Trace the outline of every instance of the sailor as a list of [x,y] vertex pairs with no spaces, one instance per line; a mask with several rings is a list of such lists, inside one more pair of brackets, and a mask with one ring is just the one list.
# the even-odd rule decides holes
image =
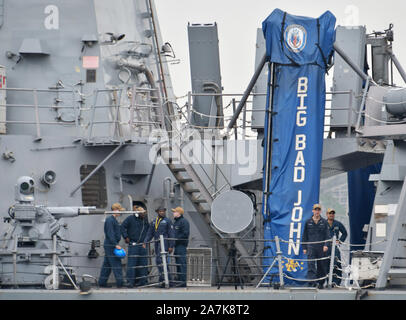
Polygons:
[[[326,277],[327,272],[325,260],[319,260],[326,257],[326,254],[328,250],[327,241],[331,238],[330,235],[327,221],[321,217],[321,204],[315,204],[312,211],[314,216],[306,221],[302,238],[303,248],[304,254],[307,254],[308,260],[308,271],[307,278],[313,281],[309,281],[309,286],[317,286],[322,289],[325,279],[320,278]],[[314,281],[314,279],[320,279],[319,281]]]
[[110,216],[106,218],[104,225],[104,231],[105,235],[104,246],[105,255],[99,279],[98,283],[100,287],[107,287],[107,282],[112,270],[115,277],[117,287],[119,288],[123,286],[123,282],[122,269],[121,259],[114,254],[114,250],[116,247],[119,251],[122,247],[118,245],[121,239],[121,232],[120,225],[116,218],[122,215],[120,211],[124,211],[124,210],[119,203],[115,203],[110,207],[113,212]]
[[148,272],[147,267],[148,262],[147,259],[147,250],[142,245],[149,227],[147,216],[147,212],[142,206],[134,206],[133,209],[135,213],[127,217],[121,225],[121,232],[123,237],[128,245],[128,254],[127,271],[126,275],[127,279],[128,287],[143,286],[147,284],[147,276]]
[[178,207],[172,210],[174,218],[174,222],[175,244],[174,252],[178,279],[179,282],[177,286],[186,287],[187,264],[186,257],[188,242],[189,241],[190,227],[188,220],[184,216],[184,211],[182,207]]
[[[336,214],[335,210],[330,208],[327,211],[326,215],[329,229],[330,237],[331,239],[335,234],[337,244],[343,243],[346,239],[348,234],[346,229],[343,224],[335,219],[335,214]],[[333,282],[338,286],[341,282],[342,273],[341,268],[341,254],[339,249],[336,245],[335,250],[335,260],[333,274]],[[331,246],[329,246],[328,255],[331,255]],[[328,263],[329,266],[329,260]]]
[[[160,206],[156,211],[158,215],[150,224],[148,230],[146,237],[144,239],[143,248],[146,248],[146,244],[153,239],[155,243],[156,265],[158,266],[159,274],[159,280],[164,287],[164,276],[163,263],[161,253],[160,235],[163,235],[164,239],[164,247],[166,252],[172,253],[174,245],[174,231],[173,226],[170,219],[166,218],[166,208]],[[169,255],[167,255],[167,267],[169,262]],[[168,271],[168,280],[171,280],[171,278]]]

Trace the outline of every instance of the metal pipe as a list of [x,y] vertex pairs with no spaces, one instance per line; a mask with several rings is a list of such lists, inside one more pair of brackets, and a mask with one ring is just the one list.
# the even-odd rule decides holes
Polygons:
[[188,101],[186,105],[187,107],[187,119],[188,123],[190,123],[192,119],[191,118],[191,113],[192,99],[192,95],[190,91],[189,91],[187,95],[188,99]]
[[240,103],[239,104],[236,111],[233,116],[233,117],[228,125],[227,130],[228,132],[232,129],[238,118],[254,86],[260,75],[265,64],[267,60],[267,56],[265,53],[261,60],[247,88],[245,91]]
[[[347,119],[347,125],[348,123],[347,130],[347,137],[349,137],[351,136],[352,124],[352,108],[348,108]],[[349,94],[349,106],[352,106],[352,94]],[[368,80],[367,81],[368,83]]]
[[272,263],[267,270],[263,276],[258,284],[257,284],[256,288],[260,288],[259,287],[265,279],[269,273],[271,271],[277,260],[275,258]]
[[150,196],[149,195],[151,184],[155,169],[158,155],[155,155],[155,159],[152,165],[151,171],[149,175],[149,177],[147,185],[146,192],[145,191],[146,196]]
[[332,283],[333,273],[335,261],[335,257],[336,239],[336,235],[334,235],[332,241],[332,247],[331,252],[330,265],[328,281],[328,288],[332,288]]
[[100,162],[98,166],[81,182],[70,194],[71,198],[73,196],[75,192],[93,176],[104,164],[105,163],[124,145],[121,142],[120,144],[101,162]]
[[[158,71],[159,83],[161,87],[161,89],[164,95],[163,100],[166,101],[168,100],[168,95],[165,81],[165,77],[163,67],[161,55],[158,38],[156,25],[155,20],[155,12],[154,12],[151,0],[147,0],[147,6],[150,12],[150,17],[149,21],[152,28],[154,32],[154,38],[153,45],[155,50],[157,54],[156,55],[158,66]],[[169,107],[168,110],[169,112]]]
[[[189,92],[192,97],[197,96],[220,96],[224,97],[231,96],[242,96],[245,94],[235,93],[191,93]],[[348,91],[327,91],[326,94],[346,94],[351,93]],[[251,96],[267,96],[267,93],[252,93],[252,92],[248,95]]]
[[270,69],[270,82],[272,86],[269,96],[270,100],[269,105],[268,115],[267,128],[268,137],[264,137],[264,142],[266,142],[266,147],[264,143],[264,148],[266,148],[266,157],[264,167],[265,182],[264,195],[264,203],[263,205],[266,215],[268,211],[267,209],[269,192],[269,187],[271,176],[271,165],[272,143],[272,121],[273,103],[274,91],[275,85],[274,87],[275,75],[275,67],[272,63]]
[[17,236],[13,236],[14,241],[13,252],[12,250],[13,260],[13,274],[14,284],[14,288],[17,288],[17,256],[18,240]]
[[160,235],[160,240],[161,252],[163,267],[164,276],[165,286],[167,288],[169,288],[168,268],[167,263],[167,253],[165,250],[164,240],[163,235]]
[[396,56],[391,52],[390,51],[390,55],[392,59],[392,60],[401,76],[405,83],[406,81],[406,73]]
[[97,103],[98,90],[95,90],[94,93],[94,99],[92,107],[91,120],[90,126],[88,134],[88,140],[91,140],[93,127],[94,121],[95,112],[95,108]]
[[[0,121],[0,123],[15,124],[22,124],[35,125],[36,123],[37,122],[23,121]],[[62,125],[66,126],[68,125],[73,126],[76,124],[74,123],[73,123],[53,122],[40,122],[41,125]],[[98,122],[93,122],[93,124],[111,124],[116,122],[114,121],[96,121]],[[156,123],[158,122],[145,122],[139,121],[141,122],[136,122],[134,123],[139,123],[145,125],[157,124]],[[130,125],[127,123],[120,123],[123,125]]]
[[334,48],[335,50],[348,65],[365,81],[370,77],[362,71],[352,60],[338,45],[337,43],[334,43]]
[[279,238],[278,236],[275,237],[277,253],[276,251],[278,264],[279,271],[279,275],[280,287],[283,288],[284,286],[284,277],[283,273],[282,256],[282,252],[280,248],[280,245]]
[[[165,177],[163,181],[163,196],[165,203],[165,207],[168,208],[169,204],[170,194],[172,187],[172,179],[169,177]],[[167,182],[169,180],[168,189],[166,188]]]
[[59,255],[57,258],[59,263],[63,269],[65,273],[74,287],[75,287],[76,290],[80,290],[73,280],[64,266],[62,262],[59,257]]
[[[219,97],[217,96],[226,97],[242,96],[245,94],[235,93],[190,93],[190,94],[192,97],[197,96],[212,96]],[[249,96],[265,96],[268,94],[264,93],[250,93]]]
[[243,113],[243,123],[242,127],[243,127],[242,135],[242,139],[245,140],[246,130],[246,121],[247,109],[245,105]]
[[52,284],[52,288],[55,290],[57,290],[59,286],[58,276],[57,265],[57,241],[56,234],[54,234],[52,239],[53,241],[53,268],[52,279],[53,283]]
[[81,215],[88,215],[94,212],[95,212],[96,208],[95,206],[83,207],[77,207],[73,206],[71,207],[46,207],[46,210],[53,216],[57,219],[71,217],[75,217]]
[[115,108],[116,113],[115,116],[115,123],[114,134],[115,138],[117,136],[121,139],[123,135],[122,130],[120,126],[120,108],[119,108],[121,100],[123,90],[120,90],[120,92],[118,96],[117,95],[117,91],[114,91],[113,94],[113,101],[114,107],[113,105],[111,106]]
[[130,128],[133,128],[134,115],[135,97],[136,97],[135,86],[133,86],[132,89],[131,101],[130,106],[130,121],[129,119]]
[[370,79],[369,76],[366,82],[362,98],[361,104],[359,110],[355,131],[358,133],[361,133],[360,130],[362,114],[362,111],[366,101],[366,97],[369,89],[370,81]]
[[36,130],[36,137],[35,141],[39,141],[43,139],[41,137],[40,126],[39,114],[38,105],[38,98],[37,91],[35,90],[33,90],[34,105],[35,111]]
[[[233,113],[235,114],[236,112],[236,101],[234,97],[232,100]],[[238,138],[237,129],[237,125],[235,125],[234,128],[234,133],[235,139],[237,142]]]

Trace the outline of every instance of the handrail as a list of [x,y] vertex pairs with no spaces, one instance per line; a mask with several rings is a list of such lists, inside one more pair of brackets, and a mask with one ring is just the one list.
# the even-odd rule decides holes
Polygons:
[[[216,170],[220,172],[226,183],[231,189],[233,187],[227,178],[227,177],[219,167],[216,162],[212,155],[212,160],[214,160],[211,164],[215,166]],[[213,187],[214,185],[215,193],[217,188],[217,187],[214,182],[210,176],[206,171],[201,163],[196,163],[202,170],[203,172],[209,180]],[[176,141],[176,138],[180,137],[181,139],[182,137],[182,132],[176,129],[171,132],[176,132],[177,136],[173,137],[172,136],[172,141]],[[209,152],[209,154],[211,154],[210,152],[205,145],[205,143],[201,143],[201,144],[205,150]],[[171,122],[169,123],[173,124],[172,119],[169,118],[171,117],[165,117]],[[188,141],[187,140],[190,136],[190,134],[187,138],[182,140],[184,141]],[[176,126],[171,125],[172,128],[176,128]],[[194,153],[192,157],[195,157]]]
[[[133,125],[137,125],[137,130],[141,130],[140,127],[150,127],[149,131],[141,131],[149,133],[152,126],[156,128],[163,127],[156,121],[135,121],[130,117],[130,121],[117,121],[117,113],[121,110],[130,110],[130,114],[134,109],[139,112],[146,111],[152,114],[146,118],[156,117],[160,116],[159,112],[166,103],[178,104],[172,101],[167,101],[163,103],[155,102],[149,100],[146,102],[136,102],[133,97],[129,97],[128,101],[121,102],[117,98],[110,104],[103,103],[99,104],[91,103],[91,105],[83,106],[84,100],[75,101],[75,95],[97,98],[96,96],[102,93],[114,93],[121,92],[117,96],[123,95],[125,90],[132,89],[133,96],[140,94],[144,95],[159,90],[156,88],[134,87],[126,86],[127,87],[113,88],[97,89],[87,95],[81,94],[78,90],[72,89],[51,88],[46,89],[32,88],[0,88],[0,90],[15,92],[37,92],[37,96],[41,93],[58,93],[71,94],[72,105],[66,104],[60,105],[56,103],[45,104],[38,101],[31,104],[14,102],[10,103],[0,104],[0,108],[32,108],[36,110],[32,121],[15,119],[11,120],[3,119],[0,123],[11,124],[25,124],[30,125],[35,124],[38,128],[43,125],[52,125],[75,126],[79,130],[85,125],[89,125],[90,136],[91,136],[94,125],[103,124],[128,125],[132,133]],[[180,121],[186,125],[186,128],[205,129],[206,127],[191,124],[189,120],[192,113],[202,117],[208,118],[225,119],[225,127],[219,130],[224,133],[232,115],[214,116],[204,114],[194,109],[191,101],[191,97],[196,96],[214,96],[231,97],[242,96],[242,94],[234,93],[193,93],[189,92],[185,97],[190,98],[186,105],[188,114],[180,107],[177,108],[180,116]],[[56,110],[73,110],[75,115],[75,121],[44,121],[37,117],[38,111],[43,109]],[[244,139],[249,138],[255,138],[250,129],[254,127],[248,121],[245,115],[243,119],[238,119],[239,123],[235,128],[236,132]],[[111,120],[101,121],[95,121],[95,113],[100,109],[111,109],[115,109],[116,115]],[[254,101],[247,101],[243,109],[244,114],[251,113],[265,112],[265,109],[256,109],[248,108]],[[342,107],[334,108],[326,107],[326,118],[330,117],[328,111],[339,110],[352,112],[350,108]],[[90,122],[86,124],[76,118],[82,112],[88,112],[89,118],[85,119]],[[343,95],[352,94],[352,91],[328,91],[326,95]],[[250,93],[248,97],[265,96],[265,93]],[[220,129],[215,126],[207,129]],[[144,113],[141,115],[144,120],[146,116]]]
[[[339,279],[344,280],[341,286],[334,284],[334,287],[346,288],[350,290],[355,287],[359,287],[357,282],[351,285],[349,283],[351,268],[356,267],[349,264],[343,254],[341,259],[337,259],[335,252],[336,241],[334,237],[326,241],[331,243],[331,252],[324,257],[315,259],[289,257],[284,254],[284,249],[277,245],[285,241],[276,237],[267,241],[275,243],[276,249],[276,255],[253,254],[247,258],[258,259],[263,262],[258,265],[262,268],[262,272],[256,273],[245,273],[241,275],[250,282],[244,283],[244,286],[250,286],[258,289],[266,277],[272,277],[279,276],[280,285],[282,289],[284,284],[283,280],[286,279],[302,283],[314,283],[327,280],[327,289],[333,289],[333,276]],[[326,261],[330,259],[330,271],[316,279],[300,278],[294,275],[294,269],[292,273],[286,266],[301,262]],[[162,249],[161,255],[168,255],[169,261],[166,267],[164,261],[160,264],[153,263],[153,258],[157,255],[151,252],[145,255],[133,254],[128,253],[128,257],[138,257],[142,256],[151,260],[146,265],[133,267],[134,269],[143,268],[147,268],[150,270],[149,274],[141,277],[150,279],[150,284],[157,283],[151,279],[157,276],[150,268],[161,267],[167,268],[167,273],[171,275],[179,275],[179,270],[175,270],[175,267],[179,266],[175,259],[181,256],[175,252],[171,254]],[[101,268],[94,265],[89,266],[76,260],[75,264],[64,264],[68,268],[84,268],[97,271]],[[79,255],[75,254],[57,253],[56,255],[57,259],[74,257],[77,259],[88,259],[88,255],[83,254]],[[211,266],[215,264],[222,268],[228,265],[222,261],[218,261],[216,257],[211,257],[209,268],[201,270],[204,273],[212,269]],[[81,242],[70,240],[58,239],[59,244],[65,242],[91,248],[92,242]],[[24,271],[17,267],[22,263],[26,264],[25,260],[21,262],[16,260],[14,271],[1,273],[4,274],[9,274],[13,272],[16,274],[22,274],[27,272],[26,265]],[[14,249],[0,250],[0,256],[8,255],[17,257],[18,253],[18,248]],[[232,279],[236,280],[236,275],[231,268],[231,273],[225,269],[223,275]],[[234,268],[239,268],[245,264],[239,258]],[[146,244],[152,245],[158,242],[162,242],[162,239],[154,239]],[[30,264],[38,266],[45,266],[49,264],[38,262],[31,262]],[[108,255],[106,253],[98,255],[95,259],[101,259]],[[339,261],[343,267],[335,267],[334,261]],[[324,241],[319,241],[315,242],[302,242],[302,244],[311,244],[320,243]],[[342,248],[343,242],[336,245],[343,252],[347,251]],[[359,271],[371,271],[370,267],[366,268],[358,268]],[[258,241],[262,239],[241,239],[241,241]],[[343,272],[344,276],[337,275],[335,270]],[[230,285],[234,285],[237,283],[228,281],[224,283]],[[41,239],[41,241],[54,241],[50,238],[48,239]],[[126,249],[132,246],[126,244],[122,246]],[[379,264],[375,264],[375,269],[379,270]],[[212,240],[202,239],[201,241],[211,242]],[[354,244],[344,243],[350,247]],[[269,286],[270,284],[268,280],[265,285]],[[170,237],[165,240],[175,240]],[[375,286],[374,282],[368,286]],[[143,244],[138,242],[137,247]],[[257,281],[262,278],[259,285]],[[39,275],[46,274],[39,272]],[[356,250],[349,252],[358,252]],[[0,241],[7,241],[3,239]]]

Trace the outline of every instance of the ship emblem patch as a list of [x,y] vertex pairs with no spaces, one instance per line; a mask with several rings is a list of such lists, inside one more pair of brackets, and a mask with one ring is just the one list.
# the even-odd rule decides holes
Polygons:
[[285,31],[285,42],[289,50],[293,52],[298,53],[302,51],[306,46],[307,38],[307,32],[305,28],[303,26],[294,24],[287,27]]
[[286,271],[291,272],[298,272],[299,270],[303,270],[303,262],[299,262],[292,259],[286,259],[286,261],[282,261],[282,266],[284,262],[285,263],[284,266],[286,270]]

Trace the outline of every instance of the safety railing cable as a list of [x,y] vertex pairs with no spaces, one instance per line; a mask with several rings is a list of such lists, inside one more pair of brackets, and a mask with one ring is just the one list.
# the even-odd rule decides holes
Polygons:
[[[176,243],[176,239],[160,237],[147,243],[145,254],[129,253],[119,266],[110,266],[111,270],[126,268],[127,272],[132,271],[134,275],[134,282],[144,283],[138,287],[161,286],[167,288],[176,287],[192,280],[190,271],[196,272],[195,279],[196,284],[212,272],[212,268],[215,263],[219,270],[223,270],[221,279],[217,278],[214,282],[209,281],[206,285],[228,285],[257,288],[277,283],[279,288],[284,288],[288,282],[297,284],[314,286],[318,283],[325,282],[327,288],[344,288],[348,289],[369,288],[374,286],[374,279],[366,281],[363,275],[369,272],[378,272],[382,258],[376,257],[370,260],[370,265],[351,264],[346,256],[361,252],[358,250],[350,250],[351,246],[358,247],[363,245],[337,241],[335,237],[326,241],[302,242],[301,244],[320,246],[324,243],[329,249],[324,256],[317,258],[309,256],[300,257],[287,255],[281,248],[282,244],[286,245],[289,241],[276,237],[270,240],[258,239],[244,239],[248,244],[257,241],[265,246],[270,245],[275,246],[276,250],[270,254],[260,251],[247,257],[258,261],[258,265],[263,272],[248,272],[246,263],[240,254],[234,265],[226,263],[227,256],[209,257],[206,269],[202,265],[202,260],[189,260],[189,253],[180,253],[176,251],[169,253],[165,245],[168,240]],[[112,246],[105,244],[106,251],[89,260],[89,255],[84,253],[84,249],[76,248],[89,248],[94,245],[93,241],[77,241],[58,238],[58,250],[52,250],[38,258],[32,258],[28,260],[19,254],[19,248],[12,247],[18,243],[18,238],[12,238],[8,247],[0,251],[1,256],[12,256],[13,260],[3,259],[2,276],[11,275],[18,279],[24,274],[36,274],[40,276],[50,276],[49,269],[52,264],[52,256],[56,256],[56,268],[60,277],[65,276],[67,283],[77,288],[77,270],[90,272],[93,277],[97,278],[101,260],[113,257],[107,249]],[[326,273],[313,277],[295,276],[293,265],[316,263],[324,264]],[[61,250],[61,244],[68,244],[75,247],[74,251]],[[143,258],[145,262],[129,265],[130,258],[136,261]],[[207,239],[194,239],[195,243],[207,242]],[[141,247],[143,243],[137,243],[132,247]],[[52,238],[40,240],[52,242]],[[181,268],[188,260],[186,269]],[[128,250],[132,245],[123,245]]]

